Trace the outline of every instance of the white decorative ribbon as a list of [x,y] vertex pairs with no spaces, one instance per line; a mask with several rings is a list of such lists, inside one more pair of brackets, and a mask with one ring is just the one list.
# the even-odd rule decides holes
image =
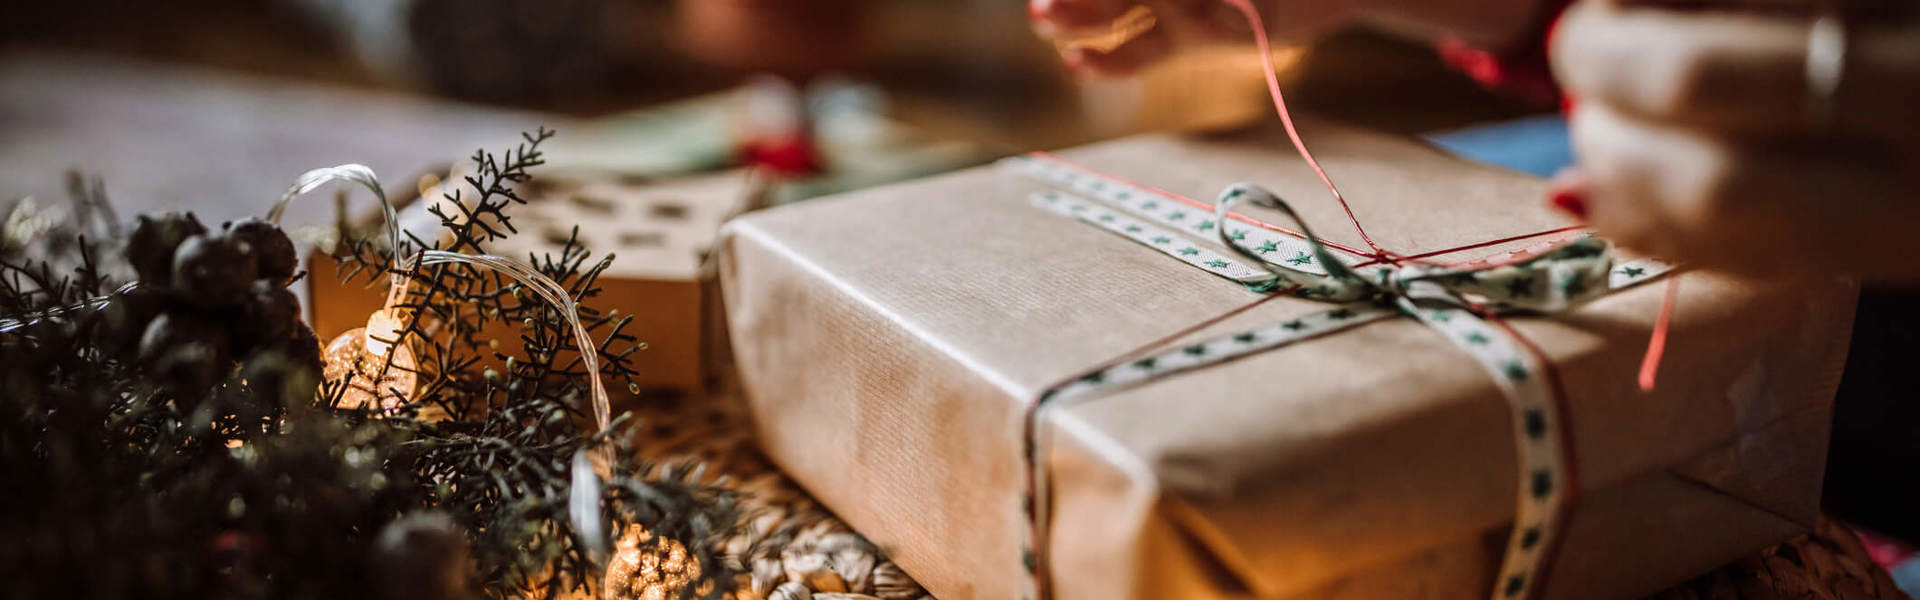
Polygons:
[[[1222,220],[1216,219],[1209,209],[1195,207],[1170,198],[1162,193],[1037,155],[1008,157],[997,163],[1003,168],[1047,182],[1201,239],[1211,240],[1221,233]],[[1235,237],[1265,256],[1278,260],[1293,260],[1300,270],[1325,274],[1324,269],[1311,260],[1311,247],[1304,239],[1236,221],[1224,223],[1227,235]],[[1247,273],[1266,278],[1266,271],[1248,268]]]

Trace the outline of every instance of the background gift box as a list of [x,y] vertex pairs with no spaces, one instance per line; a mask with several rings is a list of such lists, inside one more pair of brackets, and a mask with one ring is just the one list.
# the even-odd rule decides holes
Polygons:
[[[507,209],[513,226],[523,232],[487,249],[491,253],[518,258],[560,254],[568,244],[618,256],[596,280],[603,306],[632,317],[631,330],[644,332],[646,364],[633,379],[642,388],[702,390],[726,358],[725,337],[707,254],[722,222],[748,205],[756,187],[745,170],[730,171],[658,180],[607,173],[573,173],[535,178],[518,193],[529,203]],[[384,278],[340,280],[332,254],[316,252],[309,259],[316,276],[308,278],[315,332],[324,339],[365,323],[368,314],[380,308],[385,297]],[[440,185],[424,185],[420,198],[399,210],[404,231],[436,231],[441,221],[427,209],[437,204],[449,215],[460,215],[443,196]],[[492,336],[510,356],[521,342],[515,324],[495,323]],[[379,231],[378,212],[351,229],[362,232]]]

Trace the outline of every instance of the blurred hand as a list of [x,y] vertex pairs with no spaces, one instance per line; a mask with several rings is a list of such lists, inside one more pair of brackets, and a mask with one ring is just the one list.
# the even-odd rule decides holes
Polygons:
[[1552,48],[1554,71],[1577,105],[1570,119],[1578,170],[1555,183],[1584,199],[1584,215],[1596,231],[1631,249],[1692,265],[1760,275],[1782,276],[1845,273],[1875,279],[1920,279],[1920,22],[1900,17],[1848,24],[1843,77],[1822,120],[1808,103],[1817,101],[1807,77],[1812,0],[1767,0],[1770,16],[1741,8],[1679,10],[1650,1],[1586,0],[1572,8],[1561,23]]
[[[1222,0],[1029,0],[1029,8],[1036,32],[1062,46],[1062,60],[1071,68],[1109,76],[1128,75],[1169,55],[1178,48],[1222,41],[1243,41],[1250,30],[1244,16]],[[1329,29],[1347,20],[1347,9],[1354,0],[1253,0],[1263,15],[1272,35],[1283,40],[1300,39]],[[1142,4],[1152,11],[1155,26],[1111,49],[1073,46],[1071,41],[1114,32],[1119,19]]]

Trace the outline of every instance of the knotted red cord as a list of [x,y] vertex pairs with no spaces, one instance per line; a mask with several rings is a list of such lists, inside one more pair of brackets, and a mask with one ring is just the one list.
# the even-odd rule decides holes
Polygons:
[[1326,172],[1307,148],[1297,130],[1288,110],[1278,79],[1263,21],[1254,6],[1247,0],[1223,0],[1241,11],[1251,26],[1262,65],[1268,91],[1286,132],[1294,146],[1304,160],[1313,170],[1345,212],[1350,222],[1365,244],[1374,251],[1374,257],[1391,262],[1391,254],[1372,240]]

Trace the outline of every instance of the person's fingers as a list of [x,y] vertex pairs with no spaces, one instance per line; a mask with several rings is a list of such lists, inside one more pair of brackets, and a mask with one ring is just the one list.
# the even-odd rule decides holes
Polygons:
[[1609,103],[1621,109],[1651,116],[1718,127],[1773,128],[1801,126],[1805,103],[1804,54],[1807,36],[1805,23],[1749,15],[1688,13],[1656,9],[1618,8],[1588,1],[1571,10],[1556,32],[1552,56],[1554,69],[1563,83],[1576,97]]
[[1173,52],[1174,46],[1172,34],[1165,29],[1155,28],[1107,52],[1091,48],[1076,48],[1066,50],[1062,60],[1074,69],[1104,76],[1122,76],[1134,73],[1147,66],[1164,58]]
[[1030,5],[1036,31],[1054,41],[1066,66],[1077,71],[1107,76],[1129,75],[1172,53],[1176,29],[1188,32],[1200,29],[1199,25],[1182,22],[1195,17],[1183,4],[1195,0],[1158,0],[1145,4],[1130,0],[1034,0]]
[[1898,115],[1877,126],[1882,136],[1900,139],[1914,145],[1910,150],[1920,151],[1920,92],[1920,21],[1909,20],[1894,28],[1856,30],[1848,50],[1835,100],[1838,122],[1855,123],[1857,127],[1868,127],[1876,115]]
[[[1159,0],[1154,3],[1156,9],[1173,15],[1173,26],[1178,30],[1176,35],[1205,40],[1238,39],[1246,35],[1249,30],[1244,16],[1226,2],[1219,0]],[[1298,0],[1302,2],[1320,2],[1324,0]],[[1277,13],[1275,17],[1283,17]]]
[[[1585,2],[1570,11],[1554,39],[1554,70],[1574,96],[1605,102],[1635,114],[1721,131],[1773,134],[1806,132],[1818,125],[1808,119],[1807,57],[1809,21],[1717,12],[1681,12],[1659,9],[1614,7],[1602,2]],[[1914,30],[1896,31],[1880,28],[1861,28],[1851,33],[1840,88],[1833,99],[1836,132],[1878,136],[1914,130],[1919,122],[1910,107],[1920,102],[1920,51]]]
[[1095,28],[1103,28],[1137,3],[1130,0],[1029,0],[1029,14],[1038,27],[1051,28],[1056,31],[1072,31]]
[[1715,195],[1708,182],[1720,180],[1724,168],[1719,150],[1682,131],[1644,127],[1598,104],[1590,103],[1576,108],[1572,126],[1585,180],[1584,190],[1589,224],[1599,234],[1630,250],[1687,265],[1750,272],[1755,268],[1746,264],[1728,265],[1720,250],[1726,243],[1719,239],[1728,227],[1752,233],[1751,229],[1717,217],[1702,199]]
[[1076,37],[1108,33],[1120,20],[1143,8],[1156,22],[1156,27],[1177,29],[1184,35],[1215,37],[1226,30],[1224,17],[1234,16],[1220,0],[1029,0],[1029,12],[1036,28],[1049,37]]
[[1548,200],[1549,205],[1577,221],[1584,222],[1587,218],[1588,212],[1585,199],[1587,183],[1585,175],[1576,167],[1564,167],[1549,181]]
[[1652,255],[1673,258],[1674,251],[1669,242],[1675,233],[1667,229],[1665,209],[1656,203],[1667,187],[1645,175],[1655,169],[1650,165],[1668,157],[1654,155],[1660,149],[1648,147],[1646,152],[1634,152],[1635,145],[1647,141],[1636,130],[1622,127],[1613,114],[1588,102],[1576,108],[1570,120],[1570,131],[1579,167],[1579,181],[1585,220],[1598,232],[1624,247]]
[[1720,11],[1743,12],[1762,15],[1807,18],[1830,11],[1852,18],[1868,19],[1875,18],[1894,18],[1912,14],[1916,4],[1908,0],[1610,0],[1614,5],[1630,7],[1654,7],[1677,10]]
[[1576,109],[1572,124],[1589,224],[1601,234],[1630,249],[1694,265],[1760,275],[1858,274],[1887,277],[1920,275],[1920,267],[1903,248],[1911,246],[1911,229],[1920,224],[1920,203],[1912,203],[1914,178],[1885,156],[1865,156],[1830,147],[1804,145],[1791,148],[1738,146],[1691,131],[1639,120],[1599,103],[1585,103]]
[[1247,28],[1242,16],[1222,0],[1030,0],[1029,9],[1035,30],[1043,36],[1059,42],[1075,39],[1104,37],[1126,29],[1168,30],[1181,43],[1227,39],[1245,35]]
[[1615,5],[1626,7],[1653,7],[1677,10],[1698,10],[1737,11],[1771,15],[1809,15],[1822,8],[1821,3],[1827,0],[1611,0]]

